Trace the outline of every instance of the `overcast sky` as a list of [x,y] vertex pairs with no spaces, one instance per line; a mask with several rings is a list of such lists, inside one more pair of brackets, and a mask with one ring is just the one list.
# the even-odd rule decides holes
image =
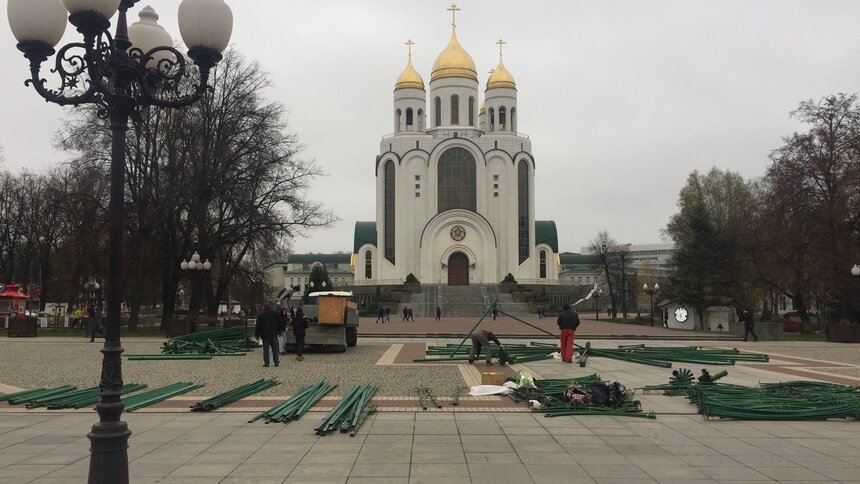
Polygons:
[[[557,221],[561,251],[577,251],[602,229],[624,243],[659,243],[661,230],[674,210],[678,193],[689,172],[717,166],[752,178],[764,174],[769,155],[798,125],[787,117],[800,100],[860,90],[860,1],[694,1],[463,1],[459,2],[458,27],[459,40],[476,62],[483,91],[488,71],[497,65],[497,38],[505,39],[505,64],[518,82],[518,129],[531,135],[536,164],[536,219]],[[328,175],[318,180],[309,196],[322,201],[342,220],[335,226],[294,242],[295,252],[351,251],[354,222],[375,219],[374,165],[381,136],[392,132],[392,85],[406,63],[405,40],[414,39],[414,65],[427,83],[434,58],[446,45],[451,31],[447,1],[341,1],[227,0],[234,13],[233,44],[271,73],[274,86],[268,95],[283,102],[289,111],[289,123],[305,146],[304,156],[315,159]],[[6,0],[1,0],[0,54],[4,67],[0,73],[0,144],[5,148],[6,170],[43,170],[63,161],[67,155],[54,151],[50,143],[67,109],[45,103],[23,84],[28,68],[6,26]],[[179,0],[153,0],[137,4],[155,8],[168,31],[179,38],[176,15]],[[76,32],[69,28],[65,41],[76,39]]]

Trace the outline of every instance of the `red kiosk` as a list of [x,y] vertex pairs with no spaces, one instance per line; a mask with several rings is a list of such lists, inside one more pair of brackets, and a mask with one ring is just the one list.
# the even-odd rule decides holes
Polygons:
[[5,285],[2,292],[0,292],[0,324],[6,325],[8,320],[8,336],[36,336],[36,330],[37,324],[35,319],[27,319],[25,316],[25,302],[29,297],[20,290],[20,285],[16,283],[10,283]]

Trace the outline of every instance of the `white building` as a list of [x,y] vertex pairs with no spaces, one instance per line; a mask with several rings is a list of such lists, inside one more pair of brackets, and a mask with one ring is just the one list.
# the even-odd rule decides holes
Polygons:
[[309,281],[310,273],[315,266],[325,267],[330,280],[335,287],[343,287],[353,285],[353,259],[350,253],[336,253],[334,254],[290,254],[285,261],[280,261],[270,264],[266,269],[269,275],[272,286],[276,293],[281,289],[298,285],[303,292]]
[[501,42],[498,65],[486,81],[482,99],[477,69],[471,57],[459,43],[454,26],[449,43],[436,58],[430,77],[428,94],[423,78],[412,66],[411,47],[406,67],[395,82],[392,107],[393,133],[383,137],[375,164],[377,205],[376,222],[357,222],[355,233],[356,282],[368,284],[399,284],[411,273],[423,283],[457,285],[500,282],[509,272],[519,281],[556,281],[558,277],[558,241],[554,222],[535,220],[534,186],[536,166],[528,136],[518,132],[519,114],[515,80],[502,61]]

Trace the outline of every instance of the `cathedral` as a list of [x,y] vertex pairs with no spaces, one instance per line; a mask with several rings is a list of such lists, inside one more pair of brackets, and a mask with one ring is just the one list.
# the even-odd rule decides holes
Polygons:
[[[535,162],[529,137],[517,131],[520,122],[515,79],[502,60],[503,41],[499,40],[499,63],[489,75],[481,97],[478,71],[473,59],[458,40],[454,21],[449,42],[434,61],[428,85],[413,66],[410,40],[407,65],[394,84],[392,113],[393,133],[383,137],[375,164],[376,188],[376,222],[356,222],[353,253],[356,284],[400,284],[411,273],[423,284],[465,285],[499,283],[510,272],[518,282],[538,284],[556,282],[559,273],[558,240],[554,221],[535,221]],[[458,9],[453,5],[449,10],[455,16]]]

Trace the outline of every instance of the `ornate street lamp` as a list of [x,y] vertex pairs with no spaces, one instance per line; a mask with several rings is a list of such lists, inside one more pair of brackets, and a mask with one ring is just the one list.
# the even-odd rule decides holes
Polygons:
[[91,278],[84,284],[84,288],[89,292],[90,300],[90,304],[93,304],[96,299],[96,293],[100,290],[101,286],[95,278]]
[[654,309],[653,297],[655,293],[659,292],[660,287],[658,283],[655,283],[653,288],[649,288],[648,284],[644,283],[642,288],[644,293],[648,294],[650,298],[650,320],[652,328],[654,325],[653,313]]
[[600,302],[601,297],[603,292],[602,289],[598,288],[595,294],[596,298],[596,304],[595,313],[596,320],[600,321],[599,320],[600,310],[601,309]]
[[196,250],[189,260],[183,260],[180,264],[180,269],[184,272],[188,274],[192,284],[191,291],[191,300],[189,303],[189,318],[195,318],[197,309],[196,303],[194,283],[196,274],[204,275],[204,271],[210,271],[212,266],[209,260],[201,261],[201,257]]
[[[24,84],[34,88],[45,100],[61,105],[94,105],[99,107],[99,116],[110,121],[112,136],[108,266],[106,282],[108,311],[100,388],[101,399],[96,408],[100,418],[88,435],[91,441],[89,484],[128,484],[128,427],[120,418],[124,408],[121,396],[122,387],[120,330],[122,283],[123,219],[125,152],[129,119],[140,122],[149,106],[179,108],[191,105],[207,91],[210,72],[221,58],[232,34],[232,12],[223,0],[183,0],[179,7],[179,27],[190,57],[199,69],[199,80],[191,80],[193,73],[180,52],[172,47],[172,38],[155,23],[157,16],[150,8],[141,12],[141,21],[129,28],[126,12],[136,4],[136,0],[8,0],[8,19],[19,49],[30,62],[30,77]],[[59,77],[57,88],[49,88],[41,76],[42,65],[52,56],[66,29],[67,17],[84,39],[60,47],[50,70]],[[118,12],[116,33],[110,34],[111,18]]]

